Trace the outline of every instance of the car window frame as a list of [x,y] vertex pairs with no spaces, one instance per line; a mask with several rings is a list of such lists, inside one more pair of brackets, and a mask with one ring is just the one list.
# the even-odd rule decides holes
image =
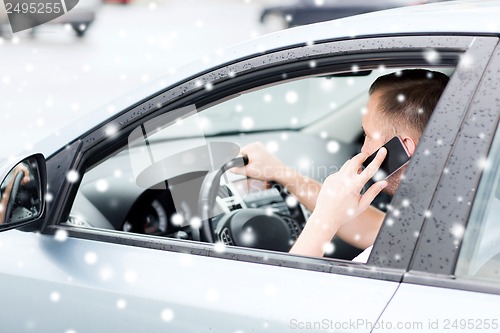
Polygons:
[[[455,146],[447,162],[448,173],[443,174],[429,211],[435,212],[427,220],[422,230],[422,234],[413,257],[409,272],[405,274],[403,282],[463,290],[495,294],[500,294],[500,281],[496,282],[458,276],[454,275],[462,244],[463,238],[454,238],[449,231],[457,227],[463,227],[467,234],[467,223],[474,205],[477,189],[484,173],[478,170],[477,157],[487,157],[490,152],[500,121],[500,105],[497,87],[500,83],[500,78],[497,74],[500,70],[500,45],[497,44],[493,54],[468,111],[463,121],[463,125],[456,140]],[[459,194],[462,198],[460,205],[450,197],[457,197],[449,194]],[[454,169],[468,170],[466,174],[450,172]],[[431,247],[433,252],[442,256],[428,257]],[[480,128],[484,136],[473,135]],[[450,218],[450,208],[455,214]],[[442,224],[435,224],[436,220]]]
[[[475,36],[396,36],[334,41],[323,41],[267,53],[220,67],[164,90],[147,100],[132,106],[110,121],[94,128],[54,156],[49,162],[54,166],[58,165],[57,177],[49,177],[51,192],[55,194],[53,202],[60,203],[52,207],[45,222],[44,233],[53,233],[62,228],[72,237],[178,252],[184,252],[213,257],[276,265],[396,281],[400,281],[407,267],[377,264],[377,255],[385,245],[380,240],[375,244],[374,251],[368,263],[364,264],[328,259],[303,257],[252,249],[229,248],[223,253],[217,253],[211,244],[199,244],[195,242],[164,239],[139,234],[135,235],[116,231],[79,228],[60,225],[54,222],[63,220],[63,216],[69,214],[79,183],[70,183],[60,175],[69,170],[81,171],[88,165],[99,160],[104,155],[116,150],[120,145],[120,140],[127,136],[134,127],[162,113],[203,100],[202,106],[207,105],[244,89],[244,85],[237,86],[233,84],[235,78],[243,77],[247,80],[248,90],[252,86],[261,85],[270,80],[269,71],[278,69],[281,73],[289,67],[296,69],[283,79],[288,79],[321,73],[330,60],[346,59],[351,66],[356,58],[363,59],[369,54],[383,53],[390,58],[397,54],[421,53],[430,46],[435,49],[455,53],[469,52]],[[119,136],[111,137],[106,134],[110,127],[118,129]],[[204,91],[202,84],[212,82],[214,88],[210,92]],[[401,66],[412,59],[397,58]],[[318,63],[315,69],[308,65],[312,59]],[[303,59],[299,66],[290,62]],[[406,250],[413,254],[413,249],[410,245]],[[422,68],[430,65],[422,63]],[[344,70],[349,70],[344,64]]]

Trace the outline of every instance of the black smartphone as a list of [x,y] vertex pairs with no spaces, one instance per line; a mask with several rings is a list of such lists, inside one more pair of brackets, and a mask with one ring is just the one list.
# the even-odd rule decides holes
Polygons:
[[[406,164],[407,164],[410,159],[410,157],[404,145],[399,137],[395,136],[385,144],[383,146],[387,149],[387,154],[379,170],[382,174],[377,177],[379,181],[380,180],[387,178]],[[372,162],[380,148],[368,157],[363,164],[364,169]]]

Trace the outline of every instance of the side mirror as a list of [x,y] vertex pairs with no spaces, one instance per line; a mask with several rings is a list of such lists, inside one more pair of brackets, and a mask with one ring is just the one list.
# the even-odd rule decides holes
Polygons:
[[46,174],[46,164],[43,154],[34,154],[16,161],[6,166],[0,170],[1,183],[0,184],[0,231],[12,229],[34,223],[43,217],[45,210],[45,199],[47,179]]

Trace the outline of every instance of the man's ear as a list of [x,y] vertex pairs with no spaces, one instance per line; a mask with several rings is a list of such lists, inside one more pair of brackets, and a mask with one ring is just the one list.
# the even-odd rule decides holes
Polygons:
[[404,145],[406,148],[410,156],[412,156],[414,153],[416,148],[417,142],[416,144],[415,140],[408,136],[401,137],[402,140]]

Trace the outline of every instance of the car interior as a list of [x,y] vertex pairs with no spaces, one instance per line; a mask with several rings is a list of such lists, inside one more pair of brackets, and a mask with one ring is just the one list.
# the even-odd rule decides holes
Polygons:
[[[359,152],[364,140],[361,120],[368,98],[368,88],[378,76],[404,69],[380,66],[361,71],[354,67],[351,72],[324,74],[280,82],[242,92],[198,109],[194,105],[169,112],[140,125],[130,134],[127,145],[98,163],[88,166],[82,177],[67,224],[87,228],[99,228],[180,239],[207,242],[219,242],[225,245],[287,252],[300,233],[310,213],[281,184],[253,179],[231,171],[232,167],[244,165],[245,161],[239,154],[241,147],[254,142],[260,142],[288,166],[320,182],[330,174],[339,170],[344,162]],[[328,257],[350,260],[363,251],[336,237]],[[391,197],[382,193],[372,204],[383,210],[390,203]],[[431,68],[451,76],[453,67]]]

